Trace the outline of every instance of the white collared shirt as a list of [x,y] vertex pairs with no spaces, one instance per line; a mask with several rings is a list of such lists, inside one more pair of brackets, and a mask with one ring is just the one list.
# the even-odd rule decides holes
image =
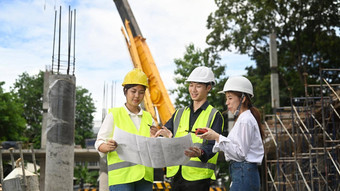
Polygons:
[[231,160],[239,162],[247,161],[253,163],[261,164],[264,154],[264,149],[259,128],[256,120],[252,114],[250,110],[245,110],[247,111],[242,112],[227,137],[220,135],[219,138],[219,142],[216,141],[213,148],[213,152],[223,151],[225,156],[226,162]]
[[[112,135],[112,131],[114,130],[114,122],[113,115],[109,113],[110,114],[107,114],[99,130],[95,144],[95,148],[99,153],[101,157],[105,157],[105,153],[100,152],[98,149],[101,144],[105,143],[108,139],[110,139],[114,138],[109,136]],[[144,110],[140,109],[139,113],[136,114],[129,111],[125,105],[124,103],[124,107],[128,113],[137,130],[139,130],[142,117],[143,111]]]

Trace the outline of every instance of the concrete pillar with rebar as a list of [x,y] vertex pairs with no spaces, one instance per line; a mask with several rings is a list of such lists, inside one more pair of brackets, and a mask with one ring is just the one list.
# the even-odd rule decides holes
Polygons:
[[74,158],[74,141],[75,119],[75,92],[76,88],[75,83],[75,77],[70,75],[51,75],[49,79],[49,85],[50,83],[48,94],[49,104],[46,134],[46,155],[45,178],[45,191],[54,190],[73,191],[73,180]]

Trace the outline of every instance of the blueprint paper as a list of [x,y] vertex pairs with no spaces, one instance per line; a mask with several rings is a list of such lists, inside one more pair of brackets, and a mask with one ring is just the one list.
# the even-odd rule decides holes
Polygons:
[[119,144],[116,150],[120,159],[134,163],[139,164],[150,167],[157,168],[161,168],[171,166],[182,165],[188,162],[190,158],[185,155],[184,151],[193,146],[191,135],[189,134],[183,137],[175,138],[162,138],[164,137],[153,138],[141,136],[129,133],[121,129],[115,127],[113,139]]

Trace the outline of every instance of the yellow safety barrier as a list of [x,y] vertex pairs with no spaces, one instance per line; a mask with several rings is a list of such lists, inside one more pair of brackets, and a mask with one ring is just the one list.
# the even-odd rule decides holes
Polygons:
[[[153,191],[169,191],[171,190],[171,186],[170,183],[166,182],[165,182],[159,181],[161,182],[154,182],[153,185]],[[210,187],[209,191],[226,191],[226,188],[224,187]]]
[[171,189],[170,183],[166,182],[154,182],[153,185],[153,190],[156,191],[170,191]]
[[222,187],[224,188],[217,187],[213,187],[215,188],[210,187],[209,191],[226,191],[226,188]]
[[98,191],[98,189],[96,188],[87,188],[83,189],[78,189],[78,191]]

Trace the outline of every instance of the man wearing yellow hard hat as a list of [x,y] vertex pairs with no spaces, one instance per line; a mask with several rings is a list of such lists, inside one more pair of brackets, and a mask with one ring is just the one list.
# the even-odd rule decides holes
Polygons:
[[117,152],[115,151],[118,145],[116,141],[112,139],[113,137],[115,127],[119,128],[130,133],[148,137],[150,137],[150,126],[154,124],[151,114],[141,109],[139,105],[142,101],[144,97],[146,88],[148,87],[148,78],[142,70],[136,68],[126,74],[126,75],[122,84],[124,94],[126,98],[126,102],[123,107],[111,108],[109,110],[98,133],[95,147],[101,156],[107,156],[109,191],[116,191],[124,190],[135,191],[141,191],[152,190],[153,174],[153,168],[148,167],[121,160],[118,156]]

